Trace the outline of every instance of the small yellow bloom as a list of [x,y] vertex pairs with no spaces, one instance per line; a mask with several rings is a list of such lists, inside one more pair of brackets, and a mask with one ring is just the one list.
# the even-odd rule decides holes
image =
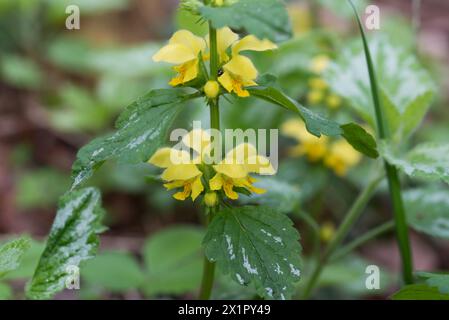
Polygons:
[[328,85],[322,78],[318,77],[314,77],[309,80],[309,85],[312,89],[319,90],[323,90],[327,89]]
[[205,203],[207,207],[215,207],[218,203],[218,197],[216,192],[209,192],[205,194],[204,199],[204,203]]
[[[227,27],[217,30],[217,46],[221,64],[222,63],[226,63],[223,66],[223,73],[218,80],[229,93],[233,92],[241,97],[249,97],[249,92],[243,88],[245,87],[258,85],[255,81],[258,75],[258,72],[251,60],[247,57],[239,54],[244,51],[263,51],[276,49],[278,47],[269,40],[260,40],[251,34],[238,41],[238,35],[233,32]],[[228,56],[227,49],[232,46],[231,52],[232,58]]]
[[324,164],[328,167],[334,170],[335,173],[340,176],[344,176],[350,168],[356,165],[360,162],[361,158],[361,154],[354,149],[346,140],[342,139],[333,143],[330,148],[324,159]]
[[327,150],[328,138],[324,136],[322,136],[319,138],[309,133],[306,128],[304,122],[298,119],[291,119],[284,123],[281,128],[281,132],[286,136],[293,138],[299,142],[299,144],[289,150],[289,154],[294,157],[302,156],[306,155],[309,161],[315,162],[323,158],[326,154]]
[[307,94],[307,100],[310,105],[314,105],[318,104],[323,101],[324,97],[324,92],[321,90],[314,89]]
[[313,58],[311,63],[310,70],[316,74],[321,74],[328,66],[330,62],[330,60],[328,56],[324,55],[319,55]]
[[333,223],[329,222],[326,222],[321,226],[320,231],[320,239],[325,243],[329,242],[334,237],[335,233],[335,227]]
[[206,95],[209,99],[213,99],[217,97],[219,93],[220,89],[219,83],[215,81],[208,81],[204,87],[204,91]]
[[253,173],[270,175],[275,174],[275,171],[268,159],[257,154],[257,151],[254,146],[244,143],[231,150],[219,164],[213,166],[217,174],[209,181],[210,189],[216,191],[223,189],[223,190],[227,197],[233,200],[238,199],[238,194],[233,187],[244,188],[249,191],[254,193],[261,194],[267,191],[256,187],[252,184],[257,181],[249,174]]
[[169,190],[182,188],[183,190],[174,194],[173,197],[178,200],[186,200],[190,195],[193,201],[204,191],[204,187],[202,181],[203,174],[197,165],[202,163],[203,156],[207,153],[211,138],[207,133],[201,130],[193,130],[185,135],[182,140],[186,146],[196,151],[198,155],[192,159],[189,152],[182,150],[178,150],[171,148],[161,148],[154,154],[148,162],[158,167],[165,169],[161,176],[166,183],[163,185]]
[[342,102],[342,100],[338,95],[334,94],[330,94],[326,99],[326,103],[328,107],[332,109],[336,109],[340,107]]
[[187,30],[180,30],[173,35],[169,41],[169,44],[160,49],[153,57],[154,62],[166,62],[177,65],[173,69],[178,72],[178,75],[170,81],[170,85],[175,86],[184,84],[194,79],[198,76],[199,54],[205,51],[206,47],[206,43],[203,38],[196,36]]

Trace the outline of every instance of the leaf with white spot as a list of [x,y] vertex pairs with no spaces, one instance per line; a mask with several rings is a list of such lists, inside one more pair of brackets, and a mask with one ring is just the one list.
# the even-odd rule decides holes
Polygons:
[[209,227],[203,243],[205,247],[205,254],[210,261],[216,261],[220,269],[226,274],[230,274],[233,279],[242,285],[254,283],[259,295],[269,299],[289,299],[294,289],[294,283],[300,279],[300,256],[301,248],[299,242],[299,234],[292,226],[292,221],[284,214],[278,212],[274,209],[269,207],[245,206],[246,207],[227,208],[217,213]]
[[407,220],[410,226],[419,231],[432,236],[449,239],[449,189],[438,189],[418,189],[410,190],[404,193],[404,200],[407,216]]
[[98,248],[99,240],[97,234],[104,230],[101,221],[104,215],[104,211],[101,206],[101,201],[100,192],[94,188],[85,188],[64,195],[59,202],[58,211],[49,235],[45,249],[41,256],[33,277],[27,286],[27,297],[33,299],[49,299],[56,293],[64,289],[70,267],[79,267],[81,262],[94,257]]
[[73,179],[72,190],[90,177],[93,173],[99,167],[106,161],[112,159],[117,159],[121,162],[136,164],[147,161],[156,150],[164,143],[167,133],[175,118],[181,109],[182,103],[199,96],[195,93],[187,96],[184,89],[162,89],[151,91],[131,104],[121,115],[116,124],[117,130],[113,133],[104,137],[97,138],[82,148],[78,151],[77,158],[72,169],[72,177]]
[[419,178],[429,179],[433,180],[440,179],[449,184],[449,144],[431,143],[424,143],[419,145],[414,148],[404,156],[399,156],[395,154],[390,146],[384,143],[381,149],[383,156],[389,163],[395,166],[409,176]]
[[0,247],[0,278],[2,278],[5,274],[18,268],[24,254],[28,249],[30,245],[30,239],[27,237],[23,237],[9,242]]
[[[403,49],[393,46],[386,37],[375,37],[370,42],[370,49],[380,88],[381,98],[385,112],[386,121],[395,141],[400,141],[405,138],[415,130],[421,122],[426,113],[435,94],[435,87],[430,76],[413,55]],[[359,40],[353,46],[347,46],[338,59],[325,72],[324,76],[333,91],[346,99],[354,109],[362,118],[373,126],[375,125],[375,118],[368,72],[364,50]]]

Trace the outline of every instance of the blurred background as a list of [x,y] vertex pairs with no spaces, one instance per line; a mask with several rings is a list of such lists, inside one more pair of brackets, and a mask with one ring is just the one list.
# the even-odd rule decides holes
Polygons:
[[[177,10],[178,0],[0,0],[0,243],[18,234],[28,234],[35,240],[22,266],[0,283],[0,299],[23,298],[23,286],[31,276],[54,218],[58,199],[70,186],[70,170],[78,149],[93,138],[112,130],[115,118],[133,100],[152,88],[167,87],[172,71],[168,65],[154,63],[151,57],[177,28],[189,29],[200,35],[206,35],[206,26],[196,24],[196,18]],[[108,229],[101,237],[101,254],[82,269],[81,291],[59,293],[58,299],[113,299],[194,298],[199,284],[202,265],[200,247],[203,232],[199,205],[175,201],[159,184],[150,178],[159,171],[149,165],[128,166],[111,163],[101,168],[89,183],[102,189]],[[318,57],[334,58],[347,46],[359,40],[349,6],[344,1],[328,0],[286,1],[296,36],[275,52],[256,54],[256,64],[261,72],[276,75],[282,88],[298,100],[340,122],[358,119],[338,96],[310,88],[310,67]],[[320,164],[312,163],[305,158],[290,157],[288,149],[296,143],[287,137],[281,137],[281,169],[275,181],[270,181],[269,193],[262,199],[241,199],[247,201],[273,202],[293,218],[301,235],[304,252],[304,266],[313,254],[316,241],[324,245],[332,235],[342,216],[363,185],[366,174],[373,167],[373,161],[364,159],[343,176]],[[370,1],[381,8],[381,30],[373,32],[385,34],[393,44],[418,57],[438,87],[438,94],[422,127],[414,136],[414,141],[447,141],[449,136],[449,18],[449,2],[438,0]],[[393,234],[387,233],[351,255],[330,265],[320,281],[319,298],[385,298],[395,290],[399,260]],[[223,105],[223,126],[231,128],[279,128],[288,118],[287,113],[267,105],[266,112],[260,113],[260,103],[247,98],[244,102]],[[449,270],[449,243],[412,232],[412,240],[417,270]],[[391,218],[384,185],[352,233],[353,237]],[[216,298],[251,298],[255,294],[251,288],[241,288],[220,276],[214,294]],[[364,287],[365,266],[373,262],[382,268],[382,289],[374,294]],[[208,119],[207,109],[199,103],[186,109],[176,126],[189,128],[192,119]],[[65,8],[71,4],[79,5],[81,13],[81,30],[67,30]],[[304,214],[311,214],[316,222],[312,227],[303,221]],[[369,2],[359,1],[361,9]]]

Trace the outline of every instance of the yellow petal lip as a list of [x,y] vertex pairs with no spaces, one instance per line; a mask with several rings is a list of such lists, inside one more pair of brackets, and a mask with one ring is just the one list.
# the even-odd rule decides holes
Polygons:
[[220,173],[216,173],[216,174],[209,182],[210,189],[216,191],[221,189],[223,185],[223,178],[221,174]]
[[204,191],[204,187],[201,180],[201,175],[199,175],[192,183],[192,191],[191,193],[192,201],[196,201],[194,200]]
[[195,164],[181,164],[177,165],[169,166],[162,174],[161,178],[165,181],[184,180],[188,180],[198,176],[202,174]]
[[221,164],[215,165],[213,167],[217,173],[220,173],[229,177],[237,179],[238,178],[243,178],[247,176],[248,172],[245,165],[231,164],[219,163]]
[[257,78],[258,72],[251,60],[247,56],[237,55],[232,58],[228,63],[223,66],[223,70],[230,72],[232,75],[240,77],[243,81],[246,80],[253,80]]
[[223,87],[229,92],[232,92],[233,90],[233,80],[230,74],[231,73],[225,72],[218,78],[218,80]]
[[262,40],[260,40],[256,37],[253,35],[248,35],[235,43],[232,48],[233,57],[234,56],[238,55],[240,52],[245,51],[265,51],[270,50],[277,49],[277,45],[266,39]]

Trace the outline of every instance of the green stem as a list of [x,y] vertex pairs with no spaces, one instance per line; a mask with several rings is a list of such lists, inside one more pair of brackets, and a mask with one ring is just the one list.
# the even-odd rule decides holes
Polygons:
[[[211,296],[214,280],[215,267],[215,263],[209,261],[205,255],[203,265],[203,272],[200,292],[199,297],[200,300],[209,300]],[[211,211],[208,216],[207,218],[207,222],[206,227],[212,221],[213,217],[213,212]]]
[[[407,284],[413,283],[413,263],[408,232],[406,217],[403,202],[400,183],[396,167],[392,166],[385,161],[384,163],[388,181],[391,201],[392,201],[397,241],[402,261],[402,273],[404,282]],[[375,70],[367,40],[359,17],[356,9],[351,0],[348,0],[354,11],[362,37],[366,60],[367,64],[371,87],[379,136],[383,140],[389,138],[388,127],[385,122],[376,76]]]
[[334,254],[333,254],[329,260],[331,262],[338,260],[342,258],[348,254],[352,252],[357,248],[385,233],[394,229],[394,221],[390,221],[385,223],[370,230],[364,234],[348,244],[344,246],[340,249]]
[[347,235],[351,228],[359,218],[368,202],[374,194],[378,186],[383,179],[383,175],[374,178],[359,195],[348,212],[333,238],[325,250],[321,258],[318,262],[306,286],[303,296],[304,299],[309,298],[324,268],[334,251],[341,243]]
[[[204,256],[202,281],[200,290],[199,299],[204,300],[210,299],[212,291],[214,280],[215,267],[215,263],[211,262]],[[216,81],[218,76],[218,61],[217,38],[217,34],[216,29],[213,28],[209,21],[210,53],[210,79]],[[218,98],[217,98],[209,102],[210,108],[210,125],[211,129],[220,130],[220,125],[219,102]],[[215,210],[211,210],[208,216],[207,223],[208,225],[213,219]]]

